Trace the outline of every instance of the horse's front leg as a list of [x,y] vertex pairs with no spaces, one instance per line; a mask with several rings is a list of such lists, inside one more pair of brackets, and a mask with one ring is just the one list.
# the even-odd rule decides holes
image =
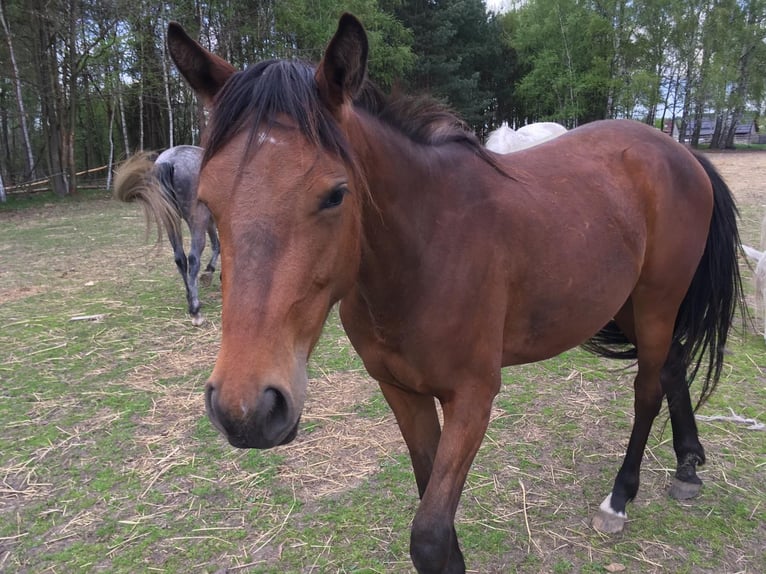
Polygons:
[[454,518],[468,471],[484,437],[490,416],[493,393],[484,385],[473,385],[466,383],[460,391],[442,403],[444,414],[444,425],[430,477],[412,526],[410,546],[410,553],[417,571],[422,574],[461,574],[465,572],[465,564],[454,526]]
[[174,253],[174,260],[178,271],[183,280],[186,293],[187,303],[188,307],[191,313],[192,301],[193,301],[192,288],[189,282],[189,263],[186,255],[184,251],[183,239],[179,231],[168,227],[167,232],[168,238]]
[[436,410],[435,399],[430,395],[422,395],[407,391],[398,386],[380,382],[380,387],[397,420],[398,425],[409,451],[420,498],[424,495],[430,478],[441,434],[441,429]]

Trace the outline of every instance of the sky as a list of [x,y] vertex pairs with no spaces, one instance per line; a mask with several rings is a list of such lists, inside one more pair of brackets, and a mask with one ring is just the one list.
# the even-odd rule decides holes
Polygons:
[[495,12],[500,12],[504,11],[503,6],[508,3],[506,0],[485,0],[485,3],[488,9],[489,10]]

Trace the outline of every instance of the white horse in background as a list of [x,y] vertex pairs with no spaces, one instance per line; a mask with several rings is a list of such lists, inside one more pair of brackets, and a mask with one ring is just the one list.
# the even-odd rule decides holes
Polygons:
[[[763,316],[764,341],[766,338],[766,252],[754,248],[743,244],[743,248],[747,257],[751,260],[754,266],[755,299],[756,303],[756,312],[759,316]],[[766,250],[766,216],[764,216],[762,227],[762,233],[761,248]]]
[[505,154],[525,149],[555,138],[567,131],[565,127],[555,122],[539,122],[526,125],[516,130],[509,127],[505,120],[499,128],[491,132],[486,142],[486,148],[496,153]]

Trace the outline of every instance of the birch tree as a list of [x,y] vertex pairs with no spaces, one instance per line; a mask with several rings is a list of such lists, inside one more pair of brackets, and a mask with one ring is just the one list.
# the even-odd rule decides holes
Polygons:
[[11,66],[12,78],[14,86],[19,116],[19,120],[22,137],[26,154],[27,166],[27,176],[33,180],[36,178],[35,169],[35,161],[27,124],[27,116],[25,108],[19,71],[14,49],[10,27],[5,15],[5,0],[0,0],[0,26],[2,27],[6,40]]

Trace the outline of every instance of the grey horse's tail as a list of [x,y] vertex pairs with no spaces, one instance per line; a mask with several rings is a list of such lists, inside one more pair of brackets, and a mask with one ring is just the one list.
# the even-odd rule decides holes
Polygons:
[[119,200],[128,203],[136,201],[140,202],[144,210],[147,227],[151,227],[152,222],[156,223],[159,242],[163,229],[169,234],[179,235],[181,227],[181,217],[172,190],[172,186],[166,191],[167,182],[160,179],[167,179],[160,167],[155,165],[156,154],[145,152],[138,152],[126,160],[117,170],[114,182],[114,197]]

